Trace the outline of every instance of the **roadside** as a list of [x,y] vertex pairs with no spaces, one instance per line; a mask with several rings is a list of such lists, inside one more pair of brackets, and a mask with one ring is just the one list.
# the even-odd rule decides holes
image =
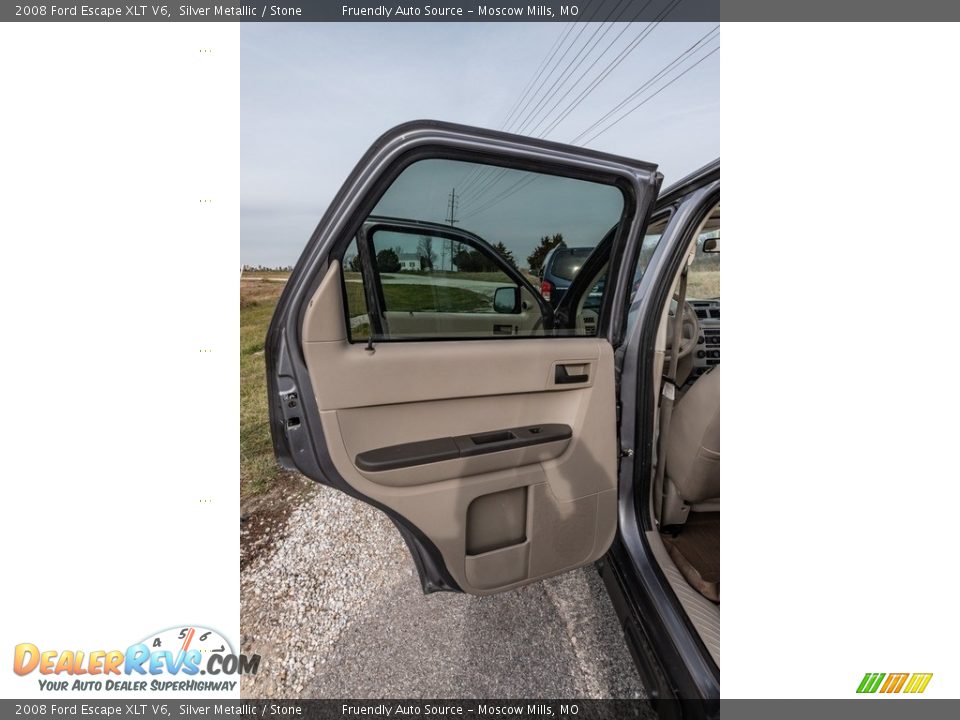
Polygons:
[[243,697],[558,697],[644,697],[644,691],[626,647],[617,618],[595,569],[590,567],[488,598],[442,592],[424,597],[412,560],[397,531],[383,514],[339,492],[323,487],[290,514],[286,534],[276,541],[276,551],[251,563],[241,577],[241,651],[263,656],[260,673],[241,679]]
[[269,272],[245,272],[240,278],[240,337],[241,399],[240,422],[241,461],[240,482],[241,514],[240,520],[241,570],[262,553],[271,549],[277,537],[282,535],[289,515],[293,508],[313,493],[315,485],[297,474],[285,472],[275,462],[270,435],[263,353],[264,340],[274,309],[287,280],[288,273]]

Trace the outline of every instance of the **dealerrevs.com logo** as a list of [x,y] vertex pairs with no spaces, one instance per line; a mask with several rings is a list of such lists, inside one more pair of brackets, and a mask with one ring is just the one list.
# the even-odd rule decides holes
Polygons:
[[15,646],[13,668],[16,675],[27,676],[36,672],[42,677],[36,678],[42,691],[234,691],[238,683],[237,676],[257,673],[261,656],[236,654],[230,642],[214,630],[198,626],[170,628],[150,635],[122,650],[68,650],[42,649],[31,643],[22,643]]

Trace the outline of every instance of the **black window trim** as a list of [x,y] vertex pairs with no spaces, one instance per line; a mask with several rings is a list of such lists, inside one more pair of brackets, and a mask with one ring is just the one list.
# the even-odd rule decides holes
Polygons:
[[[365,292],[369,317],[371,296],[376,300],[377,325],[381,328],[373,337],[373,342],[405,342],[423,339],[436,340],[437,336],[432,335],[421,338],[393,338],[383,333],[383,315],[387,311],[381,278],[376,265],[376,256],[373,236],[375,232],[382,229],[419,236],[427,229],[437,237],[453,240],[472,247],[488,256],[506,276],[512,282],[531,293],[538,304],[545,327],[552,329],[553,309],[541,296],[538,290],[524,277],[520,271],[512,266],[485,240],[472,232],[430,222],[380,216],[369,216],[357,234],[357,243],[364,246],[366,253],[363,276],[365,285],[369,274],[372,279],[373,292]],[[491,336],[460,336],[452,339],[499,339],[507,337],[542,337],[529,335],[521,336]],[[349,309],[345,307],[348,341],[353,344],[369,341],[366,339],[354,341],[350,332]],[[349,243],[344,253],[350,248]]]

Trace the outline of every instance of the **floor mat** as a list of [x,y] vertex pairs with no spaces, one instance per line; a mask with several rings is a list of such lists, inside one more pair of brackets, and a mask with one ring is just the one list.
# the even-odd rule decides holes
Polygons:
[[671,558],[689,584],[705,597],[716,603],[720,603],[720,513],[696,513],[690,512],[687,523],[680,527],[679,533],[675,536],[663,532],[662,538]]

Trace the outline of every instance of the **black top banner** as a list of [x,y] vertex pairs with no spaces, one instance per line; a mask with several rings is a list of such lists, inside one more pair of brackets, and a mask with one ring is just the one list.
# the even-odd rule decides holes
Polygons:
[[572,2],[543,2],[534,4],[448,0],[425,2],[414,0],[357,2],[277,0],[270,3],[252,3],[186,2],[174,4],[130,4],[126,2],[89,0],[85,2],[31,2],[0,5],[0,21],[109,22],[498,22],[598,22],[785,21],[941,21],[960,20],[960,4],[933,0],[917,0],[907,3],[884,0],[797,0],[793,2],[777,2],[770,0],[677,0],[579,0]]
[[522,22],[696,21],[717,20],[721,14],[719,0],[579,0],[530,4],[479,0],[406,0],[357,2],[353,0],[341,1],[278,0],[268,3],[185,2],[174,4],[129,4],[125,1],[101,2],[92,0],[85,2],[45,2],[2,6],[0,20],[21,20],[155,22],[227,22],[231,21],[254,22]]
[[886,702],[876,697],[868,701],[860,699],[822,700],[728,700],[708,702],[686,701],[567,699],[412,700],[398,699],[368,700],[338,699],[314,700],[209,700],[136,698],[120,700],[91,697],[83,700],[0,700],[0,718],[23,716],[109,719],[132,718],[139,720],[177,720],[181,718],[247,718],[252,720],[389,720],[431,717],[440,720],[472,720],[478,718],[522,720],[653,720],[676,717],[714,720],[723,717],[729,720],[810,720],[898,720],[907,716],[913,720],[938,720],[957,716],[960,701],[940,699],[909,701],[899,699]]

